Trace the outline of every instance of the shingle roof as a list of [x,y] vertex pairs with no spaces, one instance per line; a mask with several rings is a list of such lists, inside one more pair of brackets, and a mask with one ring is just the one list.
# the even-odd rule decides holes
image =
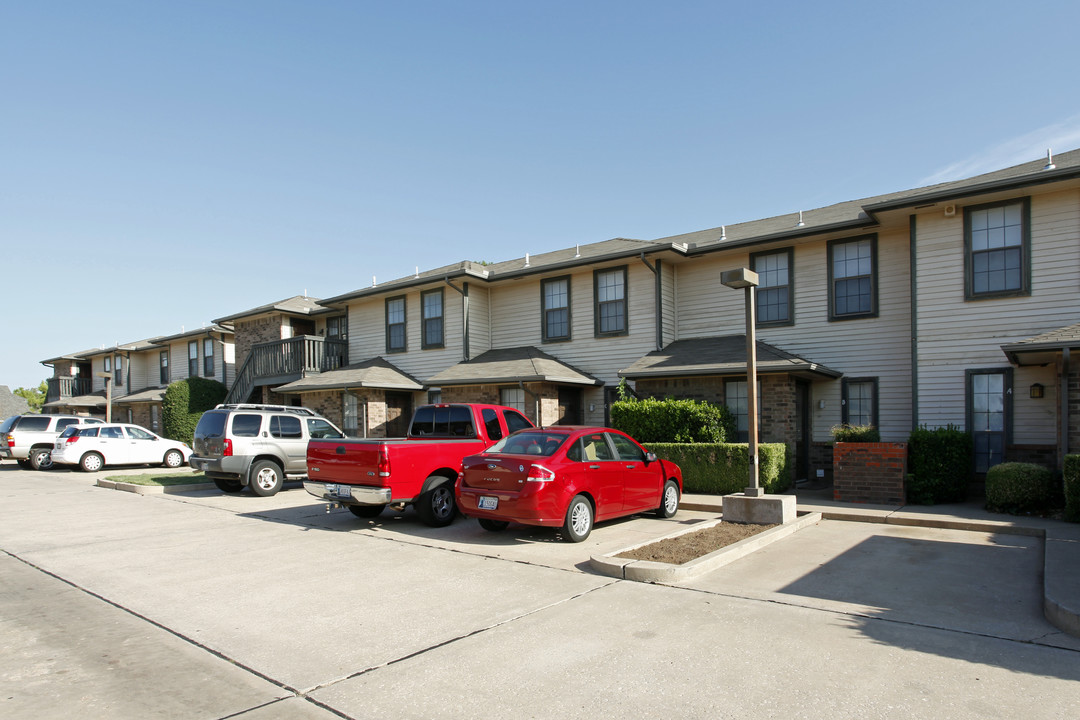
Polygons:
[[231,322],[240,319],[260,315],[271,312],[280,312],[295,315],[311,315],[328,310],[321,304],[319,299],[300,295],[285,299],[216,319],[212,322],[219,323]]
[[424,389],[424,385],[380,356],[363,362],[350,365],[334,370],[306,377],[276,388],[274,392],[287,393],[301,393],[360,387],[416,391]]
[[[633,379],[655,377],[677,377],[707,375],[746,374],[747,369],[746,334],[728,336],[699,338],[675,341],[662,350],[650,352],[629,367],[619,372],[620,376]],[[758,374],[789,373],[810,374],[832,378],[842,377],[842,373],[787,352],[758,340],[757,345],[757,370]]]
[[107,403],[102,390],[98,393],[88,395],[76,396],[45,403],[43,407],[49,408],[68,407],[105,409]]
[[[1012,363],[1017,365],[1028,364],[1041,364],[1047,357],[1036,357],[1036,354],[1048,354],[1053,355],[1065,348],[1080,348],[1080,323],[1043,333],[1024,340],[1006,344],[1001,346],[1006,355]],[[1021,358],[1022,354],[1029,357]]]
[[527,382],[548,382],[562,384],[600,386],[603,382],[534,347],[528,346],[514,348],[490,350],[473,359],[459,363],[427,379],[428,386],[485,384]]
[[128,403],[145,403],[162,402],[166,388],[160,387],[144,390],[119,397],[114,397],[113,400],[114,405]]
[[26,399],[16,395],[5,385],[0,385],[0,418],[7,418],[11,416],[27,413],[29,410],[29,405]]

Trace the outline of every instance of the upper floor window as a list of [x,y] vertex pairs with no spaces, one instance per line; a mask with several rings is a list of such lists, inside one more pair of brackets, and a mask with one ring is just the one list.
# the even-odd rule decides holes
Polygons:
[[543,280],[541,284],[542,304],[542,338],[545,342],[571,339],[570,322],[570,280],[568,276]]
[[118,354],[114,356],[114,384],[118,386],[123,385],[123,356]]
[[188,342],[188,377],[198,377],[198,342],[194,340]]
[[111,356],[105,356],[103,359],[103,371],[107,373],[112,373],[112,360]]
[[421,293],[422,319],[422,349],[444,347],[444,340],[443,305],[444,293],[442,288]]
[[878,382],[876,378],[845,378],[842,382],[842,423],[847,425],[860,426],[871,426],[878,427],[877,399],[878,389]]
[[751,255],[751,269],[759,275],[759,284],[756,292],[757,308],[757,322],[758,326],[771,325],[787,325],[793,323],[793,285],[792,280],[793,254],[791,248],[777,252],[757,253]]
[[986,297],[1030,294],[1030,201],[1026,198],[1017,201],[965,208],[965,241],[966,299]]
[[214,344],[212,338],[205,338],[203,341],[204,368],[203,373],[205,377],[212,377],[214,373]]
[[326,337],[332,339],[347,340],[348,330],[347,316],[329,317],[326,322]]
[[159,377],[160,385],[164,386],[169,384],[169,354],[168,350],[164,350],[159,353]]
[[385,305],[386,325],[386,349],[387,353],[403,352],[407,349],[406,340],[406,300],[404,296],[387,298]]
[[877,284],[876,235],[849,240],[828,242],[829,267],[830,320],[877,316]]
[[595,335],[600,336],[610,336],[628,334],[627,277],[627,267],[623,267],[606,270],[599,270],[594,273],[594,301]]

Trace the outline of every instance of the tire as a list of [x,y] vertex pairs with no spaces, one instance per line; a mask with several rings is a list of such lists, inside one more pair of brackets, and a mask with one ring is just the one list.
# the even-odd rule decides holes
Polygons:
[[655,511],[656,516],[662,518],[671,518],[677,513],[679,501],[679,492],[677,482],[673,480],[668,480],[665,484],[661,500],[661,504]]
[[382,513],[386,506],[384,503],[377,505],[347,505],[349,511],[357,517],[367,519],[377,518]]
[[509,523],[508,521],[501,521],[485,518],[480,518],[479,521],[480,526],[484,529],[491,532],[500,532],[504,530],[508,527]]
[[28,459],[31,468],[35,470],[47,470],[52,468],[53,464],[51,458],[51,451],[47,448],[33,448],[30,452]]
[[87,452],[80,460],[80,468],[85,472],[98,472],[104,465],[104,459],[99,453],[93,452]]
[[240,480],[222,479],[214,479],[213,482],[222,492],[233,494],[241,492],[243,489],[243,485]]
[[183,455],[179,450],[172,449],[166,453],[163,459],[163,466],[170,468],[177,468],[182,466],[184,462],[183,459]]
[[282,469],[274,462],[267,460],[262,460],[252,466],[249,476],[249,486],[254,494],[264,497],[273,496],[282,488],[284,478]]
[[565,540],[575,543],[584,541],[590,535],[593,525],[593,508],[588,499],[582,495],[577,495],[572,500],[567,510],[565,522],[563,527]]
[[16,461],[19,466],[24,469],[32,469],[31,463],[29,459],[17,459]]
[[415,502],[417,512],[422,522],[432,527],[443,527],[448,525],[453,521],[456,511],[453,481],[437,476],[433,476],[427,480],[439,480],[440,482],[421,494]]

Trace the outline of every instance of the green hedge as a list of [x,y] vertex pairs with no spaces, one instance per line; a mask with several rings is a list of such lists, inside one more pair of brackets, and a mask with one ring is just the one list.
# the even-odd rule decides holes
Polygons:
[[973,443],[971,435],[954,425],[931,430],[924,427],[914,430],[909,437],[909,474],[907,480],[907,499],[909,503],[929,505],[965,501],[972,474],[973,460]]
[[871,425],[859,426],[861,425],[839,425],[831,428],[831,432],[835,442],[850,443],[873,443],[880,442],[880,433],[877,428]]
[[1080,455],[1069,455],[1065,456],[1064,470],[1065,520],[1071,522],[1080,522]]
[[[648,443],[647,448],[661,458],[672,461],[679,465],[683,472],[684,492],[722,495],[743,492],[749,483],[748,443],[711,443],[707,444],[663,443]],[[781,443],[763,443],[758,445],[759,459],[759,482],[767,493],[777,493],[786,490],[791,482],[786,445]]]
[[195,428],[203,412],[214,407],[223,401],[227,394],[227,388],[219,381],[197,377],[192,377],[170,384],[165,390],[162,406],[162,422],[163,432],[166,437],[192,445]]
[[1029,463],[1010,462],[999,464],[990,468],[986,475],[986,509],[996,512],[1020,513],[1044,511],[1050,507],[1054,498],[1054,472],[1045,467]]
[[611,427],[621,430],[642,443],[656,442],[677,443],[722,443],[736,437],[735,418],[727,408],[700,401],[690,400],[645,398],[640,400],[627,399],[614,402],[611,407]]

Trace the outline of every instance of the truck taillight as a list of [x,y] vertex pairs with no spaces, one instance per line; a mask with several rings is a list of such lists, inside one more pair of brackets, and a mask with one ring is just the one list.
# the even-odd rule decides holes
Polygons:
[[231,439],[223,439],[223,456],[233,456],[233,444]]
[[378,457],[377,465],[378,475],[381,477],[389,477],[391,469],[388,453],[385,447],[380,447]]
[[526,479],[531,482],[552,482],[555,478],[555,473],[552,471],[540,465],[533,464],[535,465],[531,465]]

